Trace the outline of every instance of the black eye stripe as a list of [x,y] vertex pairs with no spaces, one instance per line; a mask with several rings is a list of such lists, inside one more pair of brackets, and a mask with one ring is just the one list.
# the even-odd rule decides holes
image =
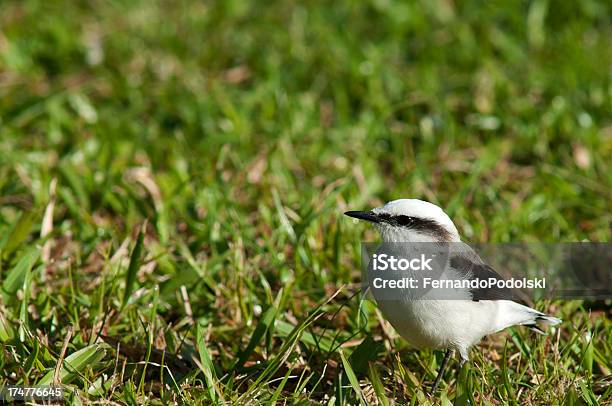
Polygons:
[[428,218],[415,217],[403,215],[391,215],[387,213],[382,213],[377,216],[382,220],[390,224],[407,228],[413,230],[432,235],[441,238],[442,240],[446,240],[450,239],[450,235],[447,229],[436,221],[432,219]]
[[382,220],[387,221],[389,221],[394,217],[387,213],[379,213],[381,214],[377,214],[377,217]]

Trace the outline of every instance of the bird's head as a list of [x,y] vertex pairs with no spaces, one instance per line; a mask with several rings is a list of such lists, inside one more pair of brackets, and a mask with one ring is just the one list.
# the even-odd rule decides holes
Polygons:
[[429,202],[416,199],[399,199],[368,211],[349,211],[344,213],[345,215],[373,223],[379,230],[384,242],[452,242],[461,241],[458,232],[450,217],[439,207]]

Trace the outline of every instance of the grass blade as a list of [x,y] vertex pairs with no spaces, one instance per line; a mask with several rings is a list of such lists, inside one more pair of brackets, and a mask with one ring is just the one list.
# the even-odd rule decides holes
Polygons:
[[143,247],[144,235],[146,231],[146,221],[141,228],[138,235],[136,243],[132,251],[126,276],[126,283],[124,295],[122,303],[122,308],[124,308],[128,301],[133,291],[135,281],[137,272],[142,264],[141,255]]
[[245,350],[240,352],[238,355],[238,360],[235,367],[239,367],[243,365],[247,360],[252,353],[256,346],[261,340],[265,334],[270,328],[274,322],[277,312],[276,307],[272,306],[266,310],[266,312],[262,315],[261,319],[257,325]]
[[18,219],[13,225],[10,231],[0,239],[0,258],[6,259],[11,254],[27,239],[35,222],[35,214],[32,212],[23,212]]
[[292,370],[290,368],[286,373],[283,379],[279,385],[276,389],[272,397],[269,402],[269,404],[278,404],[278,400],[288,380],[291,375]]
[[359,385],[359,382],[350,364],[344,354],[342,350],[340,350],[340,356],[342,360],[343,366],[346,373],[348,379],[353,389],[358,397],[361,405],[366,405],[365,399],[363,398],[363,394]]
[[368,371],[368,363],[377,359],[379,353],[384,352],[384,344],[381,342],[377,342],[373,340],[371,335],[368,335],[355,349],[352,353],[349,358],[350,363],[357,374],[366,374]]
[[374,364],[375,363],[368,363],[368,374],[374,390],[377,396],[377,398],[381,405],[385,406],[389,406],[390,402],[385,393],[385,389],[383,385],[379,375]]
[[8,274],[2,286],[5,293],[12,295],[16,293],[18,289],[22,286],[26,276],[38,259],[40,254],[40,253],[37,247],[32,247],[26,251],[18,262]]
[[[65,384],[73,381],[76,377],[84,375],[84,374],[88,367],[94,368],[106,355],[106,350],[108,349],[108,345],[104,344],[93,344],[77,351],[66,357],[60,371],[60,381]],[[48,385],[52,383],[55,371],[52,369],[36,384],[41,385]]]
[[198,352],[200,356],[200,367],[204,374],[208,390],[211,400],[217,402],[216,383],[217,379],[214,367],[209,353],[207,349],[204,337],[203,326],[198,323],[196,333],[196,337]]
[[11,340],[14,336],[14,331],[10,324],[6,319],[2,312],[0,312],[0,342],[5,343]]

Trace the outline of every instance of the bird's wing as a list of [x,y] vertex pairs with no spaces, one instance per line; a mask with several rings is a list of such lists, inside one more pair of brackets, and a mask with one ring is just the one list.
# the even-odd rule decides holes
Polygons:
[[[471,280],[477,279],[484,280],[495,279],[500,281],[505,279],[500,275],[490,266],[483,261],[473,249],[465,244],[461,244],[461,249],[455,250],[450,254],[449,261],[450,266],[461,278]],[[473,288],[469,290],[473,301],[488,300],[513,300],[512,290],[507,288],[501,288],[494,286],[485,288]]]

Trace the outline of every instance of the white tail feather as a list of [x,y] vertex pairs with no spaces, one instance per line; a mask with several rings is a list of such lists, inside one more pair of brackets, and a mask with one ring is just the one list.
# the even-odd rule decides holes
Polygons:
[[540,313],[538,311],[538,315],[535,317],[535,321],[542,324],[547,326],[551,326],[559,324],[563,321],[562,320],[558,318],[546,314]]
[[499,331],[513,325],[523,325],[531,328],[540,333],[544,333],[540,328],[539,330],[538,325],[547,326],[555,325],[561,323],[561,319],[548,315],[531,308],[515,302],[503,300],[497,302],[500,307],[500,313],[504,315],[504,317],[500,317],[495,331]]

